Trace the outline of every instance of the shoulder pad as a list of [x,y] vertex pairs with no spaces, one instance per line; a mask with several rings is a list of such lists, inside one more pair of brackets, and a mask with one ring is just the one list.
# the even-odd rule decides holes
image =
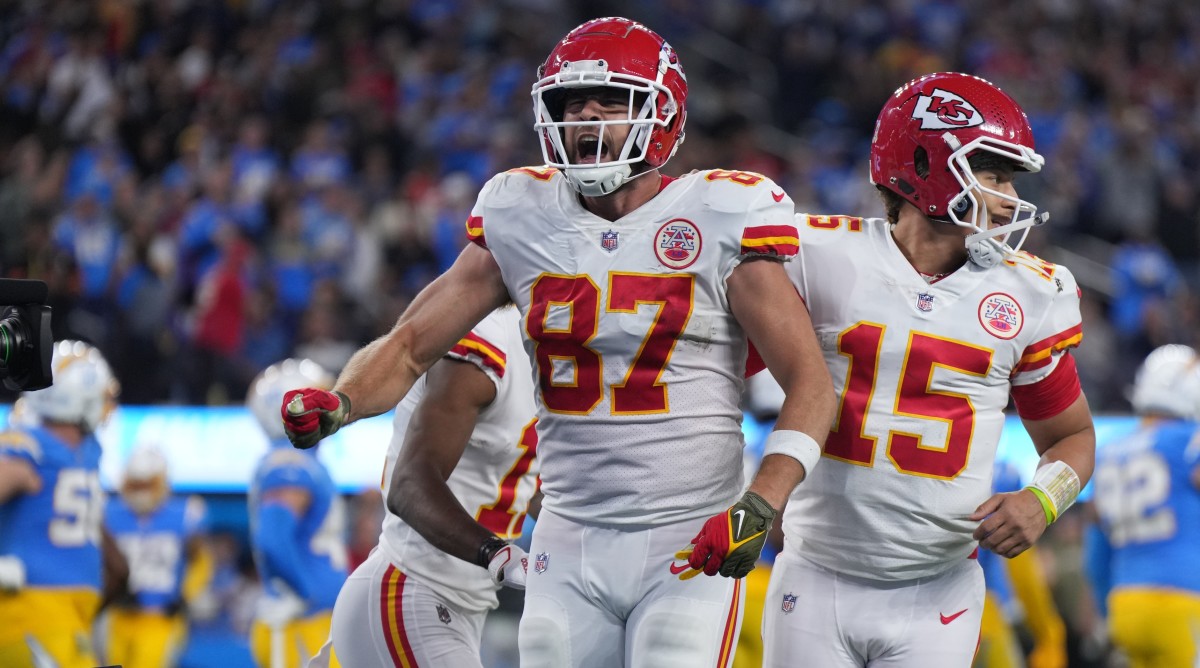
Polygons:
[[1002,266],[1022,277],[1038,292],[1048,294],[1052,298],[1057,298],[1060,294],[1073,293],[1076,298],[1080,298],[1080,289],[1073,275],[1068,268],[1044,260],[1025,251],[1019,251],[1016,255],[1006,260]]
[[698,186],[702,187],[702,201],[713,210],[728,213],[736,213],[785,204],[790,208],[794,205],[784,190],[772,180],[764,175],[752,172],[714,169],[699,172],[689,177],[699,180]]
[[887,225],[885,220],[874,218],[864,218],[846,215],[828,215],[797,213],[794,221],[805,244],[819,244],[830,241],[842,235],[833,233],[861,233],[865,231],[873,230],[881,225]]
[[551,193],[558,185],[556,180],[562,178],[558,169],[542,166],[516,168],[496,175],[481,189],[479,200],[482,205],[489,208],[504,208],[528,204],[528,198],[535,193]]
[[42,454],[42,448],[37,439],[30,433],[19,430],[7,430],[0,433],[0,454],[26,455],[34,461],[40,461]]

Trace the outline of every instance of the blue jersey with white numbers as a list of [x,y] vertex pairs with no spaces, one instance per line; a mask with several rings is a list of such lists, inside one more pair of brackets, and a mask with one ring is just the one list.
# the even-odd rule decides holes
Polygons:
[[141,609],[162,610],[180,601],[186,561],[186,546],[192,537],[205,530],[205,512],[203,502],[197,497],[186,498],[169,497],[164,504],[148,515],[138,516],[123,499],[119,496],[107,505],[106,525],[129,564],[129,588],[136,598],[137,604]]
[[1098,451],[1094,477],[1094,499],[1102,530],[1111,548],[1111,587],[1142,586],[1172,588],[1200,592],[1200,569],[1196,566],[1200,551],[1200,494],[1191,481],[1192,472],[1200,462],[1200,439],[1195,422],[1175,420],[1155,424],[1141,430],[1122,442],[1110,444]]
[[[986,587],[995,597],[997,601],[1003,608],[1011,613],[1015,602],[1013,596],[1012,585],[1004,558],[986,549],[979,549],[978,560],[984,571]],[[1018,491],[1023,487],[1019,472],[1010,461],[997,460],[993,471],[993,492],[998,493],[1006,493]]]
[[43,487],[36,493],[16,496],[0,506],[0,555],[15,555],[24,562],[28,587],[78,587],[99,590],[101,583],[100,533],[105,499],[99,480],[100,445],[93,435],[87,435],[77,447],[71,447],[42,427],[0,432],[0,458],[15,458],[30,462],[40,479]]
[[253,551],[266,594],[273,595],[279,594],[277,585],[281,582],[293,590],[300,590],[296,583],[289,582],[284,574],[276,571],[264,556],[263,531],[256,520],[264,494],[274,489],[299,486],[312,496],[306,513],[297,519],[297,527],[293,537],[301,549],[302,568],[312,594],[308,598],[309,612],[331,609],[346,576],[345,517],[344,505],[328,472],[315,455],[315,450],[296,450],[286,439],[274,443],[257,467],[248,497]]

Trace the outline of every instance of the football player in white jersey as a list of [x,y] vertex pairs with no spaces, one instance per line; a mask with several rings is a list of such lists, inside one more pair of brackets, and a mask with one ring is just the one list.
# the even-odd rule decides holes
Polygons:
[[[1069,270],[1018,251],[1027,229],[1046,219],[1014,189],[1014,172],[1037,172],[1042,166],[1025,113],[1009,96],[987,81],[956,72],[923,76],[897,89],[880,112],[871,149],[871,179],[883,196],[888,219],[798,215],[802,254],[787,269],[808,307],[839,396],[839,410],[819,468],[792,495],[784,514],[785,547],[774,566],[764,620],[766,666],[969,666],[977,644],[985,591],[983,574],[973,554],[980,545],[1010,559],[1030,546],[1072,502],[1093,471],[1095,441],[1093,422],[1069,350],[1082,339],[1078,287]],[[993,462],[1010,394],[1041,459],[1030,485],[1014,493],[992,494]]]
[[[688,86],[676,52],[654,31],[625,18],[591,20],[568,33],[542,65],[534,88],[535,124],[547,164],[497,174],[483,189],[467,223],[470,242],[453,266],[419,295],[391,332],[355,353],[332,392],[305,389],[289,392],[280,411],[295,446],[308,447],[348,422],[394,407],[418,378],[492,309],[513,301],[521,312],[524,346],[533,363],[539,408],[538,445],[544,501],[532,541],[519,643],[522,666],[727,666],[740,623],[741,577],[751,569],[777,510],[818,459],[836,405],[829,378],[806,311],[781,265],[798,251],[791,200],[771,180],[758,174],[713,169],[674,179],[659,173],[682,139]],[[747,490],[743,479],[740,399],[751,339],[787,395],[760,469]],[[480,543],[478,565],[513,558],[497,536]],[[735,577],[691,577],[701,572]]]
[[[532,370],[522,348],[520,317],[514,307],[496,309],[421,377],[397,408],[384,481],[387,508],[379,545],[343,585],[334,609],[330,644],[343,666],[420,666],[424,668],[481,668],[480,643],[486,614],[497,606],[497,583],[477,564],[480,546],[497,537],[505,541],[519,537],[526,512],[538,486],[536,415]],[[512,559],[495,563],[497,579],[510,586],[522,589],[525,573],[520,547],[503,547]]]

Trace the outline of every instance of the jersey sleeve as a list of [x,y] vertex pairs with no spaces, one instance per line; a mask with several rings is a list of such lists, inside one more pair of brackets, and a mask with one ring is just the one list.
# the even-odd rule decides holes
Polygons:
[[550,183],[559,173],[557,169],[546,167],[521,167],[495,175],[482,187],[466,223],[467,241],[488,250],[485,223],[492,217],[486,214],[490,211],[502,210],[525,201],[531,186]]
[[32,434],[18,430],[8,430],[0,433],[0,458],[14,458],[26,461],[36,466],[42,460],[42,452],[40,444]]
[[1044,315],[1038,323],[1030,343],[1025,347],[1012,375],[1013,386],[1031,385],[1049,377],[1068,350],[1079,345],[1082,339],[1082,326],[1080,310],[1080,290],[1071,272],[1063,266],[1046,264],[1047,268],[1053,268],[1048,278],[1054,293]]
[[495,311],[482,321],[446,353],[445,357],[473,364],[486,374],[499,391],[507,367],[508,355],[519,354],[522,352],[506,350],[503,342],[510,339],[502,329],[505,323],[512,323],[501,317],[500,311]]
[[737,247],[721,268],[723,278],[727,278],[738,265],[749,258],[766,258],[785,261],[795,256],[799,249],[799,240],[794,221],[794,205],[783,189],[768,177],[750,172],[713,170],[694,177],[706,179],[710,185],[705,191],[706,204],[718,215],[736,216],[740,223],[737,232]]

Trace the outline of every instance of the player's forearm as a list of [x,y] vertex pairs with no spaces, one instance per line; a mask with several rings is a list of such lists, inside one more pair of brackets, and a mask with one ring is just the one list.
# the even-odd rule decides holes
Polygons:
[[470,563],[476,563],[480,545],[494,534],[482,526],[466,511],[434,468],[410,462],[401,473],[395,476],[386,501],[389,511],[398,516],[437,549]]
[[1095,435],[1094,428],[1089,424],[1087,428],[1081,431],[1062,438],[1045,450],[1039,462],[1039,466],[1055,461],[1061,461],[1070,466],[1078,477],[1080,489],[1086,485],[1092,476],[1095,460]]
[[340,375],[334,389],[343,393],[350,399],[351,412],[346,423],[381,414],[395,407],[425,370],[412,360],[411,347],[407,342],[410,338],[401,331],[394,330],[388,334],[375,340],[362,348],[353,355]]

